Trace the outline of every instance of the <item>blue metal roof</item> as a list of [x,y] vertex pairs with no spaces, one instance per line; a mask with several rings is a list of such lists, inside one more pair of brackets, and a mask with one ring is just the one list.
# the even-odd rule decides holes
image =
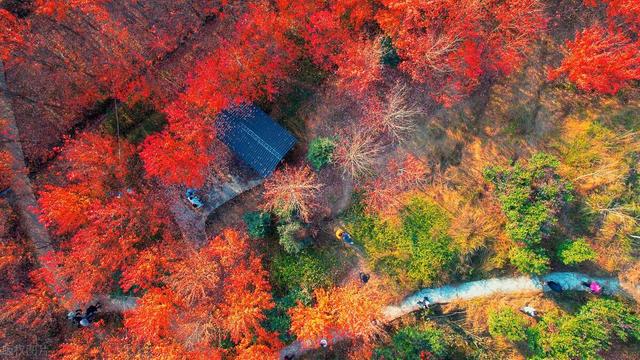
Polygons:
[[292,134],[272,120],[268,115],[255,105],[245,104],[226,109],[219,114],[216,122],[218,138],[229,147],[232,152],[264,178],[270,175],[289,150],[294,146],[296,139]]

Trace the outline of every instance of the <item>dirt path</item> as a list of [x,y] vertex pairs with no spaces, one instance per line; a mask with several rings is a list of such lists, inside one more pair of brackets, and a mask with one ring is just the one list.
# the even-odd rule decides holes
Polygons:
[[5,79],[4,65],[0,61],[0,118],[6,124],[6,132],[1,134],[3,148],[11,154],[12,161],[11,166],[12,173],[10,187],[13,193],[14,205],[18,212],[22,229],[34,248],[36,257],[41,266],[53,275],[53,282],[52,287],[55,293],[60,296],[67,307],[72,308],[78,307],[71,299],[70,294],[65,290],[64,281],[57,276],[57,271],[53,265],[45,261],[45,256],[54,250],[48,233],[44,225],[40,222],[37,214],[38,204],[34,195],[31,182],[29,178],[22,147],[20,134],[15,119]]
[[[12,162],[11,166],[12,172],[10,187],[13,194],[11,198],[20,218],[20,225],[33,247],[36,257],[40,265],[53,275],[53,282],[51,286],[54,293],[60,298],[62,305],[69,309],[75,309],[80,307],[67,289],[64,279],[59,277],[57,269],[50,263],[46,261],[46,255],[54,250],[49,233],[38,217],[38,206],[28,174],[21,142],[21,138],[16,123],[6,85],[3,65],[0,61],[0,118],[6,125],[5,133],[0,132],[0,143],[3,149],[11,154]],[[135,307],[136,298],[126,298],[114,299],[104,295],[99,295],[95,298],[102,303],[106,308],[115,311],[122,311]]]
[[443,287],[431,289],[424,289],[415,293],[408,297],[400,304],[386,307],[383,311],[383,315],[386,321],[390,321],[412,312],[420,309],[418,301],[427,296],[432,303],[446,303],[456,301],[462,301],[502,294],[533,293],[547,292],[551,290],[543,283],[547,281],[554,281],[562,285],[563,289],[575,291],[587,291],[585,287],[580,284],[584,281],[596,281],[602,285],[604,293],[613,294],[621,292],[622,288],[618,279],[614,278],[601,278],[591,277],[585,274],[570,272],[558,272],[535,278],[525,276],[508,278],[498,278],[476,281],[455,285],[448,285]]
[[0,61],[0,119],[4,121],[6,126],[6,134],[2,134],[2,142],[4,149],[10,153],[12,158],[12,162],[11,166],[12,172],[11,182],[10,186],[13,191],[20,217],[21,217],[23,229],[31,241],[39,258],[48,252],[53,250],[48,233],[44,227],[39,221],[36,213],[37,205],[36,199],[32,189],[31,182],[27,176],[28,171],[25,165],[25,160],[23,151],[20,142],[21,140],[12,109],[11,101],[8,95],[3,64]]
[[[463,301],[495,295],[510,294],[526,294],[546,292],[552,291],[544,283],[548,281],[556,281],[566,290],[581,291],[588,291],[580,282],[593,280],[600,283],[604,293],[609,294],[625,293],[618,279],[614,278],[604,278],[592,277],[582,273],[566,272],[556,272],[537,278],[523,276],[519,277],[497,278],[469,282],[456,285],[449,285],[438,288],[420,290],[404,299],[400,304],[387,306],[383,311],[383,317],[386,322],[390,322],[398,318],[420,309],[418,301],[427,296],[432,303],[447,303],[455,301]],[[304,348],[300,342],[296,341],[285,348],[280,353],[280,360],[289,354],[297,357],[314,348]],[[335,336],[330,340],[330,346],[345,339],[343,336]]]

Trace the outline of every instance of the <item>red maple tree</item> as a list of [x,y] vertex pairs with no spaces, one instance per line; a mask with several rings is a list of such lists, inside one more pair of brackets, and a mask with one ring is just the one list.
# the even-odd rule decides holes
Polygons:
[[214,52],[199,62],[187,83],[188,88],[185,94],[185,100],[213,115],[231,104],[255,101],[261,99],[271,99],[278,91],[283,80],[288,78],[291,67],[296,57],[296,46],[285,34],[285,23],[278,15],[261,4],[248,4],[248,11],[238,19],[231,36],[224,39],[221,35],[217,37],[219,51]]
[[27,28],[27,24],[22,23],[10,12],[4,9],[0,9],[0,61],[6,62],[16,50],[25,46],[25,40],[23,34]]
[[579,88],[586,91],[594,91],[605,94],[614,94],[634,80],[640,80],[640,43],[631,39],[621,32],[604,28],[597,25],[586,29],[576,35],[575,40],[567,43],[567,55],[560,66],[549,73],[549,79],[554,80],[564,75]]
[[182,184],[192,187],[201,187],[205,181],[207,172],[215,159],[209,148],[215,136],[212,118],[188,106],[189,105],[179,100],[169,105],[164,111],[167,115],[169,126],[161,132],[147,137],[141,147],[140,155],[143,160],[147,176],[159,178],[164,184]]
[[386,34],[390,36],[400,56],[404,60],[399,66],[416,81],[426,83],[432,91],[432,96],[445,105],[451,105],[477,87],[483,75],[492,75],[496,73],[508,73],[522,63],[523,55],[538,37],[538,33],[543,29],[546,23],[541,3],[537,0],[509,0],[502,2],[485,2],[477,0],[456,1],[452,0],[423,1],[412,0],[399,3],[392,0],[382,0],[384,8],[377,12],[376,19]]
[[364,285],[357,281],[351,281],[340,287],[336,287],[326,290],[321,288],[314,290],[314,305],[306,306],[300,303],[288,311],[291,317],[291,330],[305,346],[318,346],[320,339],[325,339],[329,341],[338,336],[354,338],[361,341],[361,347],[356,348],[362,350],[370,350],[370,346],[377,335],[382,332],[381,324],[382,308],[390,299],[389,294],[384,291],[381,281],[373,280]]
[[[633,0],[601,0],[606,6],[607,17],[613,26],[625,24],[625,25],[630,27],[633,32],[640,33],[640,2]],[[584,0],[584,3],[588,6],[594,7],[598,5],[598,0]]]

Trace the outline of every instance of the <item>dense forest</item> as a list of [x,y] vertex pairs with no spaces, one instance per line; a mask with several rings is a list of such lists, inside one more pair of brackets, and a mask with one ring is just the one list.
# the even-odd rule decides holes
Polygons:
[[0,0],[0,359],[559,359],[640,359],[640,1],[631,0]]

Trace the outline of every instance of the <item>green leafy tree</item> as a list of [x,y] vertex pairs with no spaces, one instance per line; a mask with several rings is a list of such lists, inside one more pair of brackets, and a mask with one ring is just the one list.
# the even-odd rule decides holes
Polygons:
[[249,235],[254,238],[265,238],[270,234],[271,230],[271,225],[272,221],[270,213],[257,211],[248,212],[243,215],[243,220],[247,227]]
[[609,349],[614,339],[624,342],[631,340],[640,341],[640,318],[635,314],[631,313],[625,305],[617,301],[608,299],[596,299],[590,301],[585,305],[574,315],[561,315],[556,312],[551,312],[544,315],[543,319],[527,331],[529,346],[534,354],[533,359],[552,359],[561,360],[584,359],[602,359],[601,352]]
[[316,171],[320,170],[323,167],[331,163],[333,158],[333,153],[335,149],[335,142],[333,139],[325,137],[317,137],[311,141],[309,145],[307,154],[307,158],[309,162]]
[[373,359],[380,360],[394,359],[401,360],[411,360],[424,358],[426,356],[431,356],[437,358],[444,358],[450,351],[443,332],[432,326],[427,325],[422,327],[412,326],[404,327],[395,333],[392,338],[391,344],[381,348],[375,349]]
[[298,235],[303,227],[301,223],[297,221],[292,221],[278,225],[277,230],[279,238],[279,242],[283,247],[286,252],[291,253],[298,253],[304,248],[304,244],[298,239]]
[[381,40],[381,44],[382,54],[381,60],[382,64],[387,65],[393,68],[397,67],[401,60],[394,46],[391,38],[387,36],[383,36]]
[[[519,163],[511,168],[495,167],[490,167],[484,170],[485,179],[494,184],[495,191],[503,211],[507,218],[506,232],[515,241],[532,249],[536,249],[536,257],[531,265],[537,266],[525,266],[525,259],[520,256],[512,256],[518,263],[517,267],[522,270],[527,268],[539,270],[543,253],[537,250],[544,239],[548,237],[557,221],[558,214],[565,205],[573,200],[571,184],[560,177],[556,172],[559,163],[557,159],[551,155],[544,153],[537,153],[531,157],[526,164]],[[514,255],[525,255],[521,252]]]
[[386,221],[372,214],[367,214],[361,201],[357,197],[345,216],[348,230],[364,248],[371,262],[376,270],[387,274],[397,279],[406,287],[412,287],[428,285],[434,282],[443,280],[450,271],[454,269],[455,262],[458,257],[458,250],[448,232],[450,224],[450,220],[445,210],[433,202],[421,196],[416,196],[408,201],[400,212],[400,218],[398,222]]
[[510,250],[509,255],[510,263],[520,271],[524,273],[538,275],[545,273],[549,270],[549,257],[545,254],[543,249],[534,249],[523,247],[516,247]]
[[421,197],[415,197],[409,201],[405,208],[401,212],[403,242],[409,245],[411,254],[408,265],[410,278],[425,284],[431,283],[442,276],[444,270],[453,268],[457,253],[451,238],[447,233],[449,226],[449,219],[444,210],[436,204]]
[[521,315],[517,313],[511,308],[505,307],[496,311],[492,311],[489,315],[488,322],[489,333],[494,337],[503,337],[514,342],[524,340],[526,339],[526,334],[525,330],[526,322]]
[[299,289],[312,290],[318,287],[325,287],[332,284],[332,268],[337,266],[335,259],[322,252],[306,249],[296,254],[280,253],[275,256],[271,266],[271,274],[273,283],[279,287],[289,289]]
[[593,260],[596,258],[597,254],[590,245],[583,239],[579,239],[574,241],[567,241],[562,243],[559,247],[558,252],[558,256],[564,265],[572,265],[581,263],[587,261]]

